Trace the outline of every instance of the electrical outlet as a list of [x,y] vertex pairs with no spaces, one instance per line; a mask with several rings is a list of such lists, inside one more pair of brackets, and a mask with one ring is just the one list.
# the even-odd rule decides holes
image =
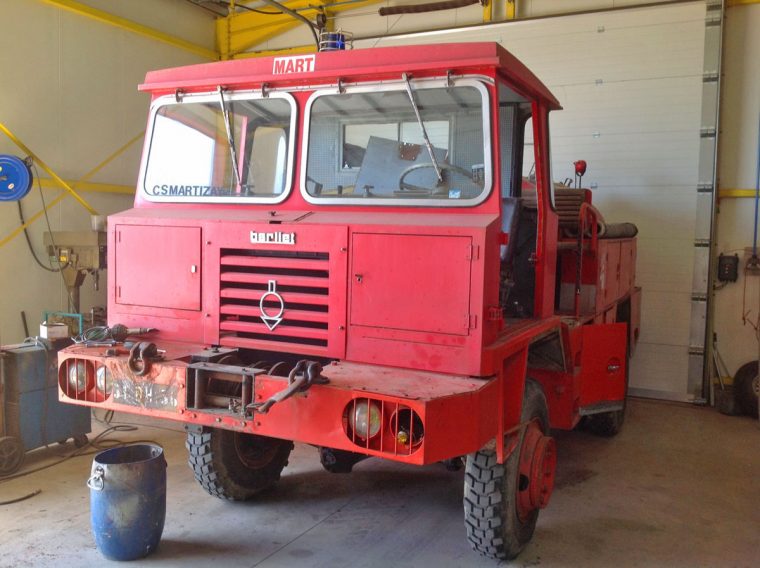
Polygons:
[[745,247],[744,252],[744,273],[747,275],[756,276],[760,276],[760,248],[758,248],[757,253],[757,257],[753,257],[753,247]]

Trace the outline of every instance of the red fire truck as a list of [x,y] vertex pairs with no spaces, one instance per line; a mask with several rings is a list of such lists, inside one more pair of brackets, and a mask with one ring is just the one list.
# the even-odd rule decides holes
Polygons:
[[412,464],[464,464],[464,506],[467,537],[476,551],[497,558],[514,558],[532,537],[539,510],[547,505],[554,485],[556,450],[549,428],[572,429],[582,421],[594,431],[612,436],[622,426],[629,358],[638,336],[640,290],[634,286],[635,226],[607,223],[591,203],[591,191],[551,182],[549,112],[561,108],[556,98],[523,64],[496,43],[381,48],[217,62],[148,73],[141,89],[153,96],[134,208],[108,218],[108,317],[118,341],[78,343],[58,356],[61,401],[184,422],[190,465],[204,490],[231,501],[251,499],[277,482],[296,441],[318,447],[322,463],[329,471],[346,472],[367,455]]

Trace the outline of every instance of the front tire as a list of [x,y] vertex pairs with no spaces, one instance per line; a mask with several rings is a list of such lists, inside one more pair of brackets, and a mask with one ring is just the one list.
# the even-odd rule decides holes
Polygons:
[[[525,387],[521,422],[528,425],[521,432],[517,447],[502,464],[498,464],[496,450],[482,450],[467,456],[465,470],[464,498],[465,522],[468,540],[475,551],[494,559],[514,559],[530,540],[534,532],[540,508],[546,506],[553,487],[556,453],[553,439],[545,435],[549,432],[548,410],[545,397],[539,383],[527,379]],[[526,475],[526,462],[531,474]]]
[[268,437],[213,428],[203,428],[198,432],[188,431],[186,446],[189,452],[189,465],[200,485],[210,494],[219,498],[236,501],[245,501],[270,488],[280,479],[280,474],[287,464],[290,453],[294,446],[292,442]]

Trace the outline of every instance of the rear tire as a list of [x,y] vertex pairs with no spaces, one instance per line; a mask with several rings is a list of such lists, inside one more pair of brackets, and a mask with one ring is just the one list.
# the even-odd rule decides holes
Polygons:
[[210,494],[219,498],[236,501],[250,500],[260,493],[272,487],[280,478],[280,474],[287,464],[290,453],[294,446],[292,442],[251,434],[247,434],[214,428],[202,428],[200,432],[188,431],[186,446],[189,452],[189,465],[200,485]]
[[[531,539],[534,532],[539,512],[537,507],[522,517],[518,511],[519,494],[529,490],[527,478],[520,474],[520,459],[525,431],[523,431],[517,447],[503,464],[498,464],[496,450],[481,450],[466,457],[464,493],[465,524],[468,540],[474,550],[489,558],[510,560],[516,557]],[[547,404],[543,391],[538,383],[530,379],[526,381],[521,418],[521,422],[539,421],[543,434],[548,434],[549,428]]]
[[625,417],[625,401],[624,408],[617,411],[605,412],[588,416],[586,417],[586,421],[584,426],[586,430],[595,435],[602,437],[612,437],[617,435],[622,429]]
[[20,468],[25,456],[25,451],[21,439],[17,437],[8,436],[4,436],[0,438],[0,476],[10,475]]
[[739,369],[735,375],[733,383],[733,389],[736,403],[742,414],[754,417],[758,417],[758,394],[760,391],[760,379],[758,376],[758,361],[752,361],[745,364]]

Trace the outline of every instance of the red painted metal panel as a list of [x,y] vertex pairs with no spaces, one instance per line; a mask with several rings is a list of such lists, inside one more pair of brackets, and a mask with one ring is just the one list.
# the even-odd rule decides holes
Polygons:
[[115,290],[115,303],[182,310],[201,310],[201,229],[197,227],[169,227],[130,225],[118,225],[115,230],[116,243]]
[[631,296],[631,316],[629,334],[630,332],[630,339],[629,343],[630,349],[630,355],[632,355],[638,342],[640,333],[641,313],[641,287],[635,287]]
[[626,382],[627,334],[627,325],[622,323],[615,324],[587,325],[582,327],[581,380],[580,403],[581,407],[603,402],[623,400],[625,396]]
[[476,321],[471,322],[470,303],[470,267],[473,254],[471,237],[445,237],[437,235],[398,235],[359,233],[352,236],[351,297],[350,326],[364,326],[439,334],[468,335],[470,327],[475,327]]
[[318,82],[344,80],[366,80],[369,75],[382,76],[399,76],[403,72],[414,73],[415,77],[428,73],[444,74],[448,71],[456,73],[492,70],[498,66],[501,74],[522,94],[540,99],[551,109],[559,109],[560,105],[554,96],[528,68],[498,43],[482,43],[425,45],[375,48],[371,50],[352,50],[316,53],[314,66],[304,72],[283,74],[275,73],[273,57],[257,58],[211,63],[149,72],[140,90],[173,93],[176,88],[197,89],[221,84],[231,88],[247,85],[264,83],[276,86],[283,84],[302,84],[313,85]]
[[620,297],[624,296],[632,292],[635,282],[636,245],[636,239],[626,239],[621,242],[620,269]]
[[618,241],[602,240],[599,244],[599,263],[597,300],[596,313],[599,313],[617,299],[618,290],[619,274],[620,245]]

